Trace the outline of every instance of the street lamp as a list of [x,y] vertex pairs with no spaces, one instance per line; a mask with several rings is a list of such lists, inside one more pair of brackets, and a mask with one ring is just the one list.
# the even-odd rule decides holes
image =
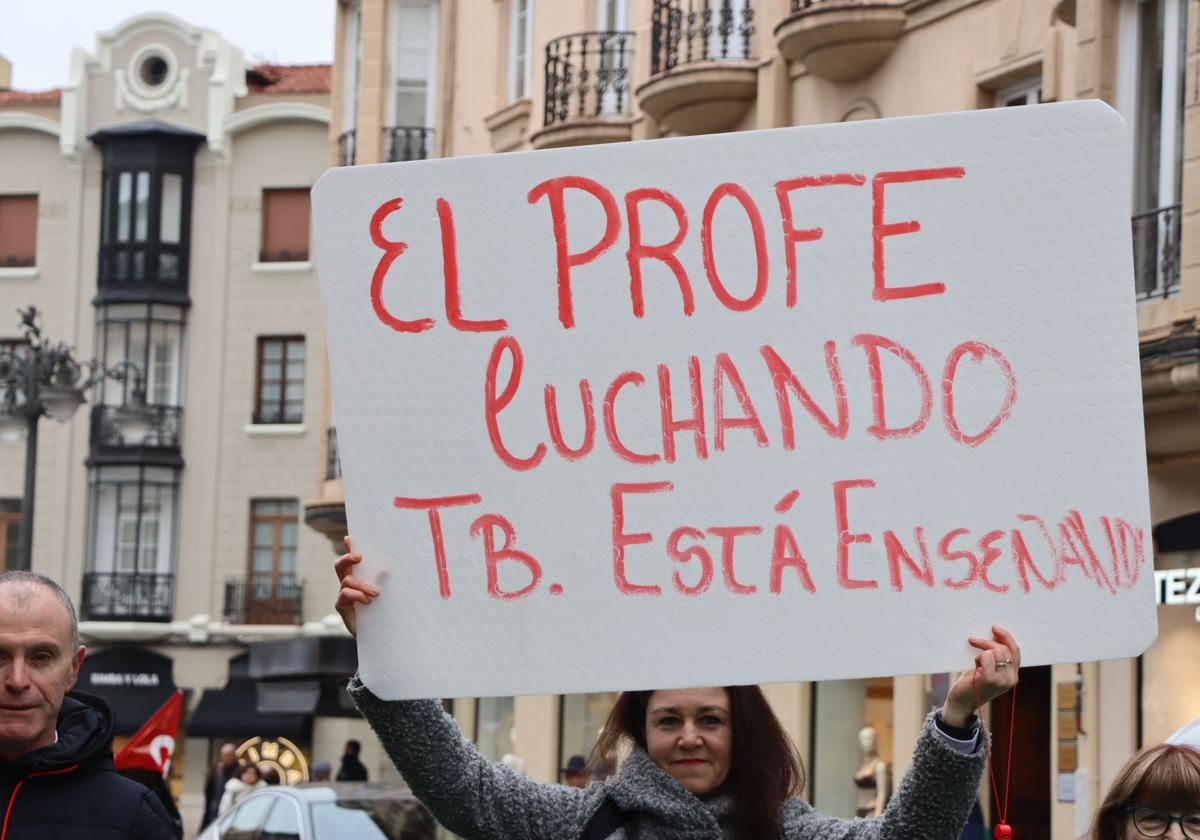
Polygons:
[[113,421],[121,432],[131,438],[146,435],[153,421],[152,410],[146,405],[140,370],[128,360],[107,369],[95,359],[80,364],[74,359],[71,348],[63,342],[52,343],[45,339],[37,323],[38,311],[32,306],[20,311],[25,343],[0,350],[0,442],[15,443],[25,433],[26,451],[18,567],[28,571],[31,567],[38,422],[44,414],[59,422],[68,421],[84,401],[86,392],[101,380],[132,381],[132,397],[114,416]]

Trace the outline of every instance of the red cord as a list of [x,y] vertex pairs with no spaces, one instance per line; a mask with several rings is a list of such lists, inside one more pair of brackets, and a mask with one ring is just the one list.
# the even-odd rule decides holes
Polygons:
[[[1011,690],[1012,696],[1012,704],[1010,715],[1008,755],[1005,784],[1005,795],[999,823],[1001,825],[1007,825],[1007,817],[1009,800],[1008,798],[1011,791],[1011,776],[1013,752],[1013,738],[1016,726],[1015,718],[1017,687],[1015,684]],[[999,805],[1000,799],[997,788],[990,748],[985,739],[985,750],[987,754],[988,768],[995,800]],[[973,674],[972,683],[976,698],[978,714],[982,720],[981,702],[977,684],[977,678],[980,670],[977,666]]]

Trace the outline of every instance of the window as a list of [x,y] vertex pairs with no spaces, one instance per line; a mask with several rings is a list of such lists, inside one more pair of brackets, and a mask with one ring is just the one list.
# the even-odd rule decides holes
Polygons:
[[89,471],[90,490],[87,558],[80,603],[81,618],[88,620],[112,620],[157,621],[170,620],[173,613],[175,535],[177,528],[179,471],[170,467],[98,464]]
[[0,552],[2,552],[3,566],[1,572],[16,569],[20,551],[21,499],[0,499]]
[[514,701],[512,697],[480,698],[477,702],[476,731],[475,743],[481,754],[490,761],[498,761],[506,754],[513,752]]
[[296,577],[299,502],[295,499],[263,499],[251,501],[249,572],[241,601],[244,611],[241,621],[250,624],[289,624],[296,623],[301,606],[301,589]]
[[90,571],[123,575],[143,575],[168,574],[172,569],[172,534],[174,523],[177,474],[168,468],[98,467],[92,477],[92,545]]
[[[581,755],[590,762],[592,751],[599,733],[619,695],[617,691],[593,693],[562,695],[560,710],[561,732],[559,752],[559,768],[565,767],[572,756]],[[594,776],[605,776],[610,768],[593,767],[589,770]]]
[[436,3],[432,0],[394,0],[388,16],[391,24],[391,73],[392,95],[390,105],[389,124],[394,127],[421,128],[432,126],[432,98],[430,94],[434,73],[436,26]]
[[139,509],[137,496],[128,496],[121,500],[117,528],[116,569],[117,573],[154,573],[157,569],[157,559],[159,548],[159,527],[161,508],[157,500],[144,502]]
[[0,268],[9,267],[31,267],[36,265],[36,240],[38,196],[34,195],[0,195]]
[[269,262],[307,261],[309,257],[310,188],[264,189],[262,204],[262,238],[260,261]]
[[1187,3],[1182,0],[1124,0],[1120,6],[1118,96],[1118,106],[1128,127],[1132,151],[1132,222],[1135,286],[1140,299],[1176,294],[1180,289],[1184,102],[1185,92]]
[[303,337],[259,338],[258,349],[257,403],[254,418],[254,423],[299,423],[303,420],[305,342]]
[[276,796],[260,794],[249,798],[239,804],[218,826],[220,840],[251,840],[256,834],[256,830],[263,819],[267,810],[275,800]]
[[[146,124],[134,123],[100,130],[89,136],[102,151],[100,238],[97,281],[99,302],[159,301],[186,304],[190,239],[190,214],[195,147],[205,140],[204,135],[180,128],[165,132]],[[158,88],[170,88],[176,73],[174,60],[165,53],[151,55],[143,65],[130,64],[129,81],[149,96],[157,95],[156,89],[147,86],[146,80],[156,79],[166,66],[166,75]]]
[[[838,680],[813,683],[814,738],[810,776],[813,806],[823,813],[848,818],[867,815],[880,802],[888,799],[890,782],[889,768],[892,758],[893,684],[891,677],[861,680]],[[879,789],[879,781],[884,782],[884,790]]]
[[[21,353],[23,348],[27,346],[25,339],[0,339],[0,363],[9,364],[20,364],[22,361]],[[7,388],[0,382],[0,404],[2,406],[7,397]],[[13,395],[19,398],[19,395]]]
[[510,53],[509,74],[510,100],[514,102],[528,96],[531,77],[532,0],[510,0],[511,15],[510,20]]
[[280,797],[271,811],[258,836],[258,840],[299,840],[301,836],[299,816],[295,804]]
[[1038,104],[1042,102],[1042,90],[1041,77],[1025,81],[996,92],[995,103],[997,107],[1008,107]]
[[251,545],[250,570],[254,588],[266,593],[275,588],[280,581],[294,578],[296,567],[296,557],[298,530],[298,499],[269,499],[251,501]]

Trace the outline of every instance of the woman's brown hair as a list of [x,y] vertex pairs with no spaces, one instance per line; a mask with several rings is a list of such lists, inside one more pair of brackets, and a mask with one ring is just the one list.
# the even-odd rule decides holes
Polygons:
[[1192,813],[1200,811],[1200,750],[1184,745],[1160,744],[1142,750],[1127,762],[1118,774],[1096,814],[1088,838],[1092,840],[1123,840],[1127,807],[1140,805],[1160,807],[1171,811]]
[[[732,800],[733,836],[738,840],[759,840],[764,837],[777,837],[780,833],[779,811],[785,800],[800,793],[804,785],[804,768],[801,760],[758,685],[725,687],[729,699],[732,736],[732,755],[730,773],[720,792],[729,794]],[[616,702],[602,730],[593,753],[596,766],[613,766],[621,742],[626,738],[646,750],[646,717],[651,691],[622,692]]]

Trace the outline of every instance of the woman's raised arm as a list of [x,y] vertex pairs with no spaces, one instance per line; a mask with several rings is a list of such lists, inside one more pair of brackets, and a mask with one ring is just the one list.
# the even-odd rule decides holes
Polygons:
[[[374,695],[356,677],[350,681],[349,692],[407,784],[443,827],[469,840],[506,840],[513,838],[552,840],[579,836],[588,819],[604,800],[603,789],[599,785],[584,790],[535,782],[485,758],[460,733],[456,724],[435,700],[384,701]],[[334,564],[341,585],[335,607],[352,634],[356,632],[356,610],[370,606],[381,591],[352,573],[363,556],[353,552],[349,537],[345,538],[347,551]]]

